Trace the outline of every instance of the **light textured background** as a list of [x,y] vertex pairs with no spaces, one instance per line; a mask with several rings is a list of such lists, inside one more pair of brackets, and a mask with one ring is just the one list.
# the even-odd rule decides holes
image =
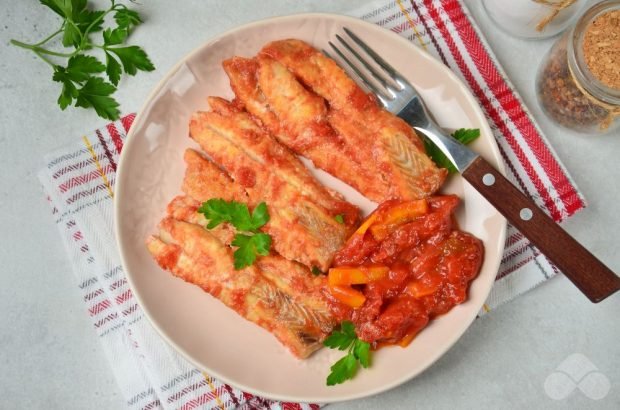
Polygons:
[[[0,408],[122,409],[125,405],[86,314],[76,283],[36,176],[44,154],[79,137],[81,133],[105,124],[90,111],[70,110],[61,114],[55,103],[60,86],[52,81],[49,67],[24,50],[9,46],[9,38],[35,42],[54,30],[57,23],[53,15],[31,1],[1,1],[0,46],[0,230],[2,237],[0,256]],[[331,405],[329,409],[420,408],[620,408],[620,294],[597,305],[590,304],[564,277],[558,277],[475,322],[457,344],[428,371],[401,387],[373,398]],[[538,64],[553,40],[530,42],[510,37],[493,26],[477,0],[465,1],[516,87],[589,202],[589,207],[564,224],[565,228],[617,272],[620,268],[618,247],[620,180],[620,134],[603,137],[582,137],[557,128],[542,115],[535,100],[533,84]],[[138,7],[147,22],[132,35],[132,42],[144,46],[157,67],[157,71],[122,81],[118,97],[124,113],[138,110],[150,90],[177,60],[212,36],[242,23],[272,16],[310,11],[328,11],[342,13],[358,8],[364,1],[352,0],[334,2],[301,0],[289,1],[181,1],[151,0]],[[574,353],[584,353],[611,381],[611,390],[603,400],[593,401],[576,391],[566,400],[554,401],[545,394],[543,380],[568,356]]]

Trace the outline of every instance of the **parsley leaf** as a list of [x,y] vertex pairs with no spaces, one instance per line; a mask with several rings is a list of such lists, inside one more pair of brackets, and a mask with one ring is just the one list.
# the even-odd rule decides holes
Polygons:
[[96,32],[102,30],[104,21],[103,19],[104,11],[95,11],[83,10],[78,16],[74,17],[74,21],[78,28],[84,33],[90,26],[89,32]]
[[339,331],[334,331],[329,337],[324,340],[323,344],[328,347],[332,348],[336,348],[339,350],[344,350],[348,349],[355,339],[350,337],[349,335]]
[[202,213],[209,222],[207,226],[208,229],[212,229],[216,227],[223,222],[229,222],[233,219],[229,211],[228,203],[224,199],[215,198],[202,203],[198,210],[199,213]]
[[355,332],[355,328],[353,323],[349,321],[345,321],[341,323],[341,332],[343,333],[352,339],[358,338]]
[[358,362],[364,368],[370,367],[370,344],[359,339],[355,332],[354,324],[348,320],[341,323],[340,330],[333,331],[331,335],[325,339],[323,343],[325,346],[343,351],[348,350],[347,355],[342,358],[330,367],[331,372],[328,376],[326,382],[328,386],[339,384],[354,377],[358,368]]
[[262,256],[268,256],[270,249],[272,240],[270,235],[263,233],[257,233],[252,236],[252,241],[258,254]]
[[480,136],[480,129],[466,129],[462,128],[453,132],[452,136],[460,142],[465,145],[466,145],[472,142]]
[[118,109],[119,104],[109,95],[116,91],[116,88],[111,84],[98,77],[90,77],[84,85],[78,91],[76,102],[76,107],[94,108],[97,113],[100,117],[112,120],[118,118],[120,113]]
[[105,70],[105,66],[96,58],[92,56],[82,55],[76,55],[69,59],[66,71],[71,80],[80,83],[88,80],[92,74],[103,72]]
[[266,203],[261,201],[255,208],[252,214],[251,225],[252,223],[252,229],[255,230],[263,226],[269,221],[270,217],[268,213]]
[[251,232],[255,232],[269,221],[269,216],[265,202],[258,203],[251,215],[246,204],[235,201],[226,201],[219,198],[215,198],[204,202],[198,210],[198,212],[202,213],[209,222],[207,228],[211,230],[223,222],[230,222],[237,230]]
[[343,224],[344,224],[344,215],[342,214],[337,214],[339,215],[334,216],[334,218],[338,223]]
[[138,13],[132,10],[125,8],[120,8],[115,13],[114,18],[119,27],[125,29],[129,30],[133,27],[139,25],[142,21]]
[[67,107],[72,103],[74,98],[77,98],[78,92],[74,84],[70,81],[63,81],[63,87],[60,95],[58,101],[59,106],[63,111]]
[[212,229],[224,222],[230,223],[239,231],[251,233],[252,235],[237,233],[230,245],[238,247],[234,254],[234,266],[236,270],[253,264],[258,255],[265,256],[269,254],[271,243],[271,236],[262,232],[258,232],[259,228],[266,224],[270,219],[265,202],[262,202],[257,205],[251,214],[246,204],[235,201],[226,201],[220,198],[214,198],[202,203],[198,210],[198,212],[203,214],[208,221],[207,229]]
[[117,45],[123,43],[127,37],[128,33],[126,29],[118,28],[114,29],[106,28],[103,33],[104,45]]
[[[458,171],[454,165],[442,151],[428,139],[424,138],[424,143],[427,155],[441,168],[446,168],[449,173],[457,173]],[[462,129],[455,130],[452,134],[453,138],[465,145],[469,144],[480,136],[480,129]]]
[[253,264],[258,254],[259,255],[265,256],[269,254],[271,243],[271,236],[263,233],[259,233],[252,235],[236,234],[231,244],[231,245],[239,247],[234,253],[234,266],[237,270]]
[[122,64],[125,72],[130,75],[135,75],[138,70],[147,71],[153,71],[155,68],[145,52],[139,46],[129,46],[127,47],[117,47],[111,48],[105,47],[106,51],[112,52],[118,57]]
[[65,4],[69,3],[69,6],[71,10],[71,16],[73,20],[74,20],[78,19],[79,15],[83,12],[87,5],[87,0],[69,0],[71,1],[63,0],[56,0],[58,4],[59,3],[65,3]]
[[69,23],[65,25],[63,37],[62,42],[63,46],[67,47],[72,45],[77,48],[80,44],[82,39],[82,35],[80,30],[78,29],[76,25],[72,23]]
[[121,66],[117,60],[111,54],[106,51],[106,73],[111,83],[116,86],[120,80],[121,75],[122,71]]
[[316,276],[321,275],[322,273],[322,272],[318,267],[314,266],[313,266],[311,270],[311,273]]
[[68,3],[63,0],[40,0],[40,3],[48,7],[61,17],[65,18],[71,15],[71,6],[72,6],[70,2]]
[[356,358],[360,363],[363,368],[368,368],[370,364],[370,343],[366,342],[356,339],[354,343],[353,353]]
[[340,384],[347,380],[352,379],[355,375],[357,371],[358,366],[356,358],[353,355],[349,354],[339,360],[330,368],[331,372],[327,378],[326,384],[329,386]]
[[[123,72],[133,76],[139,71],[153,71],[155,67],[143,49],[137,46],[125,44],[131,29],[143,22],[139,14],[114,0],[110,1],[107,10],[94,10],[90,8],[88,0],[39,0],[40,4],[48,8],[62,19],[60,26],[55,32],[38,43],[30,44],[15,40],[10,41],[12,45],[32,51],[53,69],[53,80],[62,84],[62,89],[57,101],[62,111],[73,103],[76,107],[93,108],[101,118],[117,120],[119,116],[118,104],[111,95],[115,92]],[[62,38],[60,43],[65,47],[75,48],[72,52],[61,52],[48,47],[47,43],[58,37]],[[86,54],[96,48],[103,49],[105,56],[105,64],[95,57]],[[103,29],[107,15],[114,17],[118,27]],[[90,39],[92,33],[102,31],[103,44],[98,44]],[[56,60],[63,58],[68,59],[65,67]],[[101,76],[104,71],[110,82],[105,81]]]

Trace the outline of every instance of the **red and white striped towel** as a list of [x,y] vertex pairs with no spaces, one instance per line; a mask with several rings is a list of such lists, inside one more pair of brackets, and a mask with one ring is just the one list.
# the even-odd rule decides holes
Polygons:
[[[319,408],[313,404],[282,403],[259,398],[222,383],[190,365],[162,340],[147,321],[127,284],[114,243],[112,201],[117,164],[127,132],[134,118],[131,114],[45,156],[46,166],[40,173],[40,178],[48,197],[89,314],[128,406],[137,409],[174,408],[243,408],[300,409]],[[583,198],[547,143],[511,85],[462,4],[456,0],[434,1],[380,1],[374,6],[352,14],[390,29],[418,44],[446,64],[469,86],[487,115],[506,165],[509,179],[529,195],[558,222],[586,206]],[[553,276],[557,270],[518,232],[510,226],[501,268],[484,310],[488,311]]]

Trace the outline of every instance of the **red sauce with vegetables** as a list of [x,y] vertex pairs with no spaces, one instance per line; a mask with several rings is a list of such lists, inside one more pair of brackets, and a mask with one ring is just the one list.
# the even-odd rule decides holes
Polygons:
[[328,275],[328,297],[332,311],[340,321],[349,320],[354,323],[359,338],[370,343],[376,348],[384,344],[398,344],[405,346],[435,317],[449,311],[452,307],[465,301],[470,281],[478,275],[483,257],[483,247],[481,241],[468,233],[458,230],[452,216],[459,202],[458,197],[451,195],[434,197],[416,201],[387,201],[380,205],[374,213],[369,216],[337,254]]

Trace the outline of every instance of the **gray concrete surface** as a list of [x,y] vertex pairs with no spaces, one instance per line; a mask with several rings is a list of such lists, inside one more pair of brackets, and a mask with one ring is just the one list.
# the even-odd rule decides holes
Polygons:
[[[59,89],[50,79],[50,68],[27,52],[8,45],[10,38],[36,41],[52,31],[56,24],[54,16],[32,1],[2,1],[0,32],[0,231],[3,235],[0,253],[0,408],[123,409],[125,404],[90,324],[36,175],[44,154],[105,123],[89,111],[71,110],[61,114],[55,103]],[[620,409],[620,298],[619,294],[598,305],[592,305],[563,277],[558,277],[475,322],[459,342],[428,371],[401,387],[372,398],[329,406],[333,409],[487,408]],[[494,27],[476,0],[466,2],[508,74],[588,200],[590,206],[563,226],[615,270],[620,272],[620,253],[618,249],[620,178],[620,136],[585,137],[562,131],[544,118],[534,99],[533,80],[539,62],[553,40],[533,42],[512,38]],[[347,12],[365,2],[350,0],[334,2],[302,0],[290,1],[175,1],[151,0],[139,6],[147,23],[134,34],[135,43],[145,46],[158,70],[122,82],[118,96],[124,113],[137,110],[155,83],[177,60],[210,37],[242,23],[271,16],[308,11]],[[587,356],[609,380],[612,388],[602,400],[592,400],[577,389],[565,400],[552,400],[545,392],[544,381],[566,357],[576,352]]]

